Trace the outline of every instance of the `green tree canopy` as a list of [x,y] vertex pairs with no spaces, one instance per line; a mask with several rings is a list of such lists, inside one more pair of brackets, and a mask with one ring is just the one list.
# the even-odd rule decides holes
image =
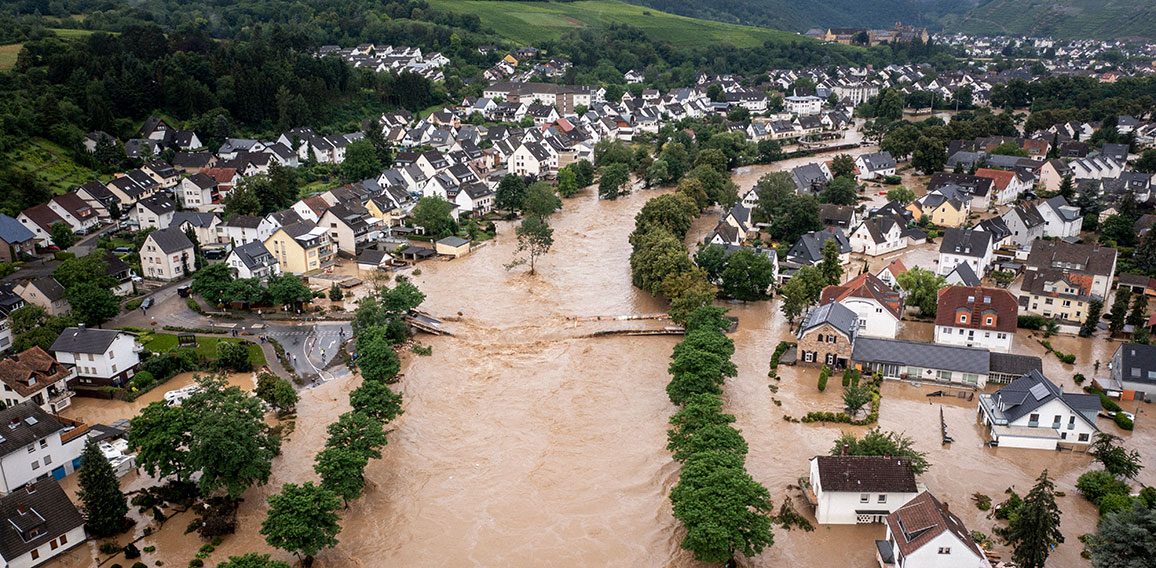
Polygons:
[[1156,509],[1147,507],[1138,500],[1131,503],[1129,507],[1106,515],[1100,520],[1095,534],[1088,544],[1091,555],[1093,568],[1134,568],[1151,566],[1153,550],[1156,550]]
[[342,447],[347,448],[369,459],[381,459],[380,451],[387,443],[386,435],[383,429],[383,424],[378,420],[358,411],[352,411],[340,415],[337,421],[330,424],[327,429],[329,436],[326,443],[326,447]]
[[347,508],[349,500],[360,498],[365,484],[364,470],[368,463],[368,457],[350,448],[339,446],[326,447],[318,453],[315,459],[314,471],[322,478],[321,486],[342,498]]
[[520,207],[524,214],[531,216],[548,217],[562,207],[562,202],[551,185],[543,181],[539,181],[530,185],[526,190]]
[[230,556],[227,561],[217,564],[217,568],[290,568],[289,564],[284,562],[271,560],[268,554],[247,553],[240,556]]
[[629,188],[623,189],[629,182],[630,172],[625,163],[614,163],[601,168],[601,177],[599,185],[599,197],[603,199],[613,200],[620,196],[629,192]]
[[363,383],[351,392],[349,396],[351,406],[354,411],[363,413],[385,424],[389,423],[404,412],[402,406],[402,394],[393,392],[384,382],[363,381]]
[[102,287],[98,282],[83,282],[66,289],[66,297],[72,310],[73,315],[88,326],[97,327],[116,316],[120,311],[120,301],[110,288]]
[[745,301],[752,301],[764,298],[775,280],[775,267],[774,260],[765,255],[750,248],[744,247],[727,255],[725,259],[725,267],[720,276],[720,284],[721,290],[726,296]]
[[772,504],[768,490],[753,479],[745,470],[742,455],[732,452],[706,451],[692,455],[684,464],[678,484],[670,491],[675,517],[683,523],[687,531],[681,547],[692,552],[698,561],[720,564],[730,561],[737,551],[751,558],[773,543],[771,528]]
[[945,279],[931,271],[918,267],[912,268],[896,276],[896,280],[899,285],[907,294],[906,304],[919,307],[921,315],[935,317],[938,299],[938,291],[945,286]]
[[350,142],[346,147],[344,160],[341,164],[341,172],[347,181],[359,181],[371,178],[377,178],[381,173],[384,167],[377,150],[369,139],[361,139]]
[[340,532],[339,517],[336,512],[342,506],[336,495],[329,489],[306,481],[303,485],[289,483],[282,486],[281,492],[268,498],[269,507],[266,519],[262,523],[260,531],[269,545],[304,557],[304,562],[307,567],[312,564],[312,559],[320,550],[334,547],[338,542],[336,536]]
[[852,177],[848,176],[839,176],[834,179],[823,193],[823,198],[824,202],[838,205],[855,205],[858,201],[858,194],[856,190],[856,185]]
[[393,343],[387,335],[388,330],[386,325],[375,325],[361,330],[356,338],[356,347],[358,355],[356,362],[364,381],[384,383],[392,381],[400,371],[400,360],[392,347]]
[[420,197],[413,210],[412,215],[414,224],[423,228],[428,235],[439,237],[451,236],[457,232],[458,227],[451,215],[453,204],[438,196]]
[[[518,244],[515,250],[515,255],[526,254],[530,267],[530,275],[535,274],[535,264],[538,257],[548,253],[553,244],[553,229],[544,218],[537,216],[527,216],[515,230]],[[506,268],[511,268],[526,261],[517,256]]]
[[1135,450],[1129,450],[1121,445],[1122,439],[1107,433],[1101,432],[1096,434],[1095,440],[1091,446],[1089,452],[1095,460],[1101,463],[1107,472],[1113,475],[1131,479],[1135,479],[1143,468],[1143,464],[1140,454]]

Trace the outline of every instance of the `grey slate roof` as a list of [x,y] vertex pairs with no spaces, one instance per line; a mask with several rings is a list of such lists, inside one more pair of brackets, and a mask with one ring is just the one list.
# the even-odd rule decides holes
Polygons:
[[1022,376],[1027,374],[1033,371],[1038,372],[1042,372],[1042,362],[1040,358],[1035,356],[1021,355],[1007,353],[991,352],[989,365],[991,374],[997,373]]
[[807,331],[823,324],[828,323],[835,328],[849,337],[854,338],[858,325],[858,317],[855,312],[840,303],[831,301],[814,309],[807,314],[799,328],[799,337]]
[[96,354],[105,352],[117,337],[126,333],[122,331],[103,329],[96,329],[81,327],[69,327],[64,330],[51,346],[50,351],[57,352],[80,353],[91,353]]
[[939,249],[939,253],[944,253],[969,256],[981,258],[988,252],[992,236],[990,232],[965,229],[948,228],[945,232]]
[[857,337],[852,352],[852,360],[858,362],[885,363],[941,370],[946,370],[987,375],[990,369],[989,351],[982,349],[900,340],[864,337]]
[[850,252],[850,244],[843,232],[830,229],[824,229],[802,235],[792,246],[788,253],[788,258],[794,261],[809,264],[818,263],[823,257],[822,251],[826,242],[832,238],[836,241],[840,254]]
[[183,223],[188,222],[192,227],[207,228],[211,226],[213,221],[218,216],[214,213],[187,211],[178,211],[173,214],[173,218],[171,224],[172,227],[180,227]]
[[188,248],[193,248],[193,244],[187,237],[184,232],[175,227],[172,227],[152,232],[149,236],[161,249],[164,253],[173,253]]
[[1156,346],[1133,343],[1126,343],[1117,348],[1121,351],[1119,377],[1124,381],[1140,383],[1156,384],[1156,378],[1152,378],[1156,371]]
[[49,300],[54,302],[65,298],[66,291],[60,283],[52,276],[41,276],[29,283],[36,288]]
[[952,278],[953,274],[957,278],[962,285],[972,287],[981,285],[981,281],[967,262],[962,262],[957,264],[953,271],[945,278],[949,283],[953,283]]
[[250,270],[272,265],[276,261],[261,241],[256,240],[234,248],[231,254],[235,254],[238,258]]
[[25,451],[25,447],[32,443],[66,427],[33,402],[29,401],[0,411],[0,458],[16,451]]
[[13,244],[25,242],[34,239],[34,234],[20,222],[14,218],[5,214],[0,213],[0,239],[6,243]]
[[[0,518],[10,522],[0,522],[0,553],[7,561],[12,561],[78,527],[83,525],[84,521],[80,513],[56,480],[50,477],[34,482],[35,491],[29,491],[27,487],[19,489],[0,499]],[[17,527],[22,525],[24,529],[36,527],[41,529],[39,535],[26,541],[22,537]],[[63,546],[68,548],[77,544],[71,541]],[[23,515],[17,508],[21,506],[26,510]]]
[[1084,418],[1095,428],[1095,416],[1102,407],[1098,396],[1089,394],[1065,393],[1041,373],[1034,370],[1009,384],[992,394],[992,400],[1009,423],[1031,413],[1051,400],[1058,399]]

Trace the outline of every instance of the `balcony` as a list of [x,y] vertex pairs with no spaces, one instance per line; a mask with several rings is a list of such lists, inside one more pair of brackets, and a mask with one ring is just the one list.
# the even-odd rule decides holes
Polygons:
[[75,392],[71,390],[62,390],[53,394],[49,394],[47,401],[50,404],[57,404],[68,401],[70,399],[75,396]]
[[133,348],[132,348],[134,353],[140,353],[144,351],[144,345],[138,342],[134,342],[133,344]]

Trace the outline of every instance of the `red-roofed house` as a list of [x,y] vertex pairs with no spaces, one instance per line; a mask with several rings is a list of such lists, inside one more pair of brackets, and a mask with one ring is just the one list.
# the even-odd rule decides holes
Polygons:
[[898,288],[897,276],[900,274],[907,271],[907,269],[901,260],[897,258],[877,273],[878,278],[893,289]]
[[1010,352],[1016,331],[1019,306],[1015,297],[1008,291],[995,288],[950,286],[940,290],[937,305],[935,332],[935,342],[941,344],[986,348],[993,351]]
[[880,566],[899,568],[990,568],[991,564],[960,519],[949,511],[948,505],[935,499],[929,492],[925,491],[886,517],[886,539],[876,541],[876,553]]
[[842,285],[827,286],[821,293],[820,305],[832,302],[838,302],[855,312],[859,319],[858,331],[860,335],[889,338],[895,338],[903,312],[903,301],[899,294],[877,277],[869,273],[864,273]]
[[55,413],[70,405],[70,399],[75,393],[68,388],[67,381],[76,376],[75,368],[63,365],[39,346],[34,347],[0,361],[0,381],[4,386],[3,400],[7,408],[30,400],[46,412]]
[[998,205],[1010,203],[1015,200],[1017,195],[1032,188],[1031,184],[1021,179],[1015,172],[985,168],[978,168],[974,176],[989,178],[993,180],[992,202]]

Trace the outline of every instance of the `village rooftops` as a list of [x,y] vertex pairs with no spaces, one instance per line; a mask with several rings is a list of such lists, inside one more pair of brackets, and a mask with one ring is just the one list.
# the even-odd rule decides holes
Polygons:
[[66,428],[64,424],[54,418],[33,402],[28,401],[0,411],[0,456],[5,456],[16,451],[23,451],[25,447],[56,432]]
[[1096,417],[1102,405],[1097,395],[1077,393],[1066,393],[1038,371],[1032,371],[991,394],[984,394],[980,396],[981,405],[996,425],[1007,425],[1043,406],[1053,400],[1059,400],[1096,429]]
[[59,363],[50,355],[37,345],[29,349],[0,361],[0,380],[4,385],[26,398],[56,382],[71,375],[70,369]]
[[105,353],[115,340],[126,332],[115,330],[88,328],[82,325],[78,327],[69,327],[64,330],[51,346],[50,350],[54,352],[100,354]]
[[952,534],[958,541],[966,546],[979,558],[985,558],[985,554],[973,540],[970,533],[959,518],[951,512],[946,504],[940,502],[928,492],[925,491],[886,517],[886,521],[899,549],[900,557],[907,557],[945,532]]
[[987,349],[964,347],[922,342],[866,337],[857,337],[854,343],[851,359],[857,362],[884,363],[898,365],[902,367],[916,367],[926,369],[940,369],[980,375],[988,375],[990,370],[990,355]]

